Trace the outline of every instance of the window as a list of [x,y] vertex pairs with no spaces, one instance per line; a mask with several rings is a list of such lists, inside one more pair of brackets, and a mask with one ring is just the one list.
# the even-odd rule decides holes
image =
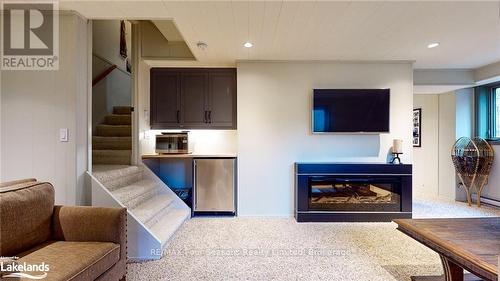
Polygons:
[[500,140],[500,83],[497,83],[476,87],[475,90],[476,118],[476,135],[489,140]]

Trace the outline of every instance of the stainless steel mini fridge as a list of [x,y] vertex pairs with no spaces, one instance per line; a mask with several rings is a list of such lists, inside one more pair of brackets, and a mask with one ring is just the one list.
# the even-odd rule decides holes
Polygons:
[[235,194],[236,184],[236,158],[214,158],[212,159],[194,159],[194,173],[193,206],[194,213],[236,214],[236,198]]

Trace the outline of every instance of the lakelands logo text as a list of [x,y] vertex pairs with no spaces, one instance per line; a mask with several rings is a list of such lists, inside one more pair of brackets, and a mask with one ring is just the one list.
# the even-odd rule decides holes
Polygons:
[[34,280],[38,280],[46,278],[50,269],[49,265],[43,262],[36,264],[30,264],[25,262],[21,263],[16,262],[17,257],[9,262],[0,262],[0,279],[9,278],[22,278]]
[[1,70],[57,70],[59,65],[58,61],[59,45],[59,28],[58,5],[57,1],[36,1],[36,3],[13,1],[2,1],[1,8],[3,12],[2,27],[2,35]]

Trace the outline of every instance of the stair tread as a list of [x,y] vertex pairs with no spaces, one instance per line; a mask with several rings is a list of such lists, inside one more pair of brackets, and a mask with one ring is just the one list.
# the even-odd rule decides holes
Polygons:
[[151,232],[158,238],[160,239],[163,248],[172,236],[181,226],[186,220],[190,218],[191,212],[189,208],[181,208],[173,204],[169,208],[169,210],[160,220],[150,227]]
[[161,188],[161,185],[157,182],[153,180],[149,179],[144,179],[129,185],[116,189],[111,192],[121,203],[126,203],[144,194],[157,189]]
[[[93,162],[96,164],[123,164],[127,165],[130,164],[131,150],[103,150],[93,149],[92,152]],[[127,163],[123,163],[119,161],[124,161]]]
[[113,109],[113,114],[122,115],[124,115],[131,114],[132,110],[132,107],[130,106],[114,106]]
[[124,165],[93,165],[92,169],[92,173],[98,180],[106,182],[107,181],[112,180],[123,177],[123,176],[128,175],[135,174],[143,172],[143,168],[138,166]]
[[101,124],[97,125],[97,127],[106,128],[131,128],[131,125],[116,125],[104,124]]
[[116,125],[100,124],[96,126],[96,135],[98,136],[102,136],[106,137],[107,136],[115,137],[128,136],[126,137],[131,136],[131,125]]
[[103,124],[112,125],[131,125],[131,115],[129,114],[113,114],[105,116],[105,123]]
[[93,136],[92,141],[92,148],[95,150],[131,150],[132,146],[132,139],[133,138],[124,136],[125,137],[115,137],[97,136]]
[[131,117],[131,114],[117,114],[114,113],[106,115],[106,117],[121,117],[119,118],[124,117]]
[[99,141],[123,141],[123,140],[127,141],[132,139],[132,137],[130,136],[93,136],[92,138]]
[[166,208],[173,202],[175,198],[174,199],[175,193],[174,195],[166,193],[154,197],[138,205],[130,210],[142,223],[147,224],[153,217]]
[[92,152],[92,161],[95,166],[100,164],[105,165],[131,165],[131,157],[132,153],[131,150],[97,150],[93,149]]
[[131,153],[131,150],[124,150],[106,149],[93,149],[92,151],[97,153],[104,154],[109,154],[122,155],[126,155]]

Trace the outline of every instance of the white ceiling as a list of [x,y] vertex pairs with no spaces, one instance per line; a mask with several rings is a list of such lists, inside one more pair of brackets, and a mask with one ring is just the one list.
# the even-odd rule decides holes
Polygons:
[[[415,2],[373,1],[363,2],[353,1],[214,1],[60,1],[60,8],[74,10],[89,18],[166,19],[173,19],[183,37],[200,63],[233,63],[237,60],[415,60],[415,68],[476,68],[500,60],[500,21],[498,1],[472,1],[466,2],[444,1],[419,1]],[[198,41],[205,41],[209,47],[204,51],[195,47]],[[255,46],[250,49],[242,47],[245,41],[251,41]],[[428,49],[427,44],[439,41],[440,47]]]
[[184,41],[183,37],[182,36],[177,29],[173,21],[169,20],[152,20],[153,23],[167,40],[170,41],[175,42],[179,42]]

